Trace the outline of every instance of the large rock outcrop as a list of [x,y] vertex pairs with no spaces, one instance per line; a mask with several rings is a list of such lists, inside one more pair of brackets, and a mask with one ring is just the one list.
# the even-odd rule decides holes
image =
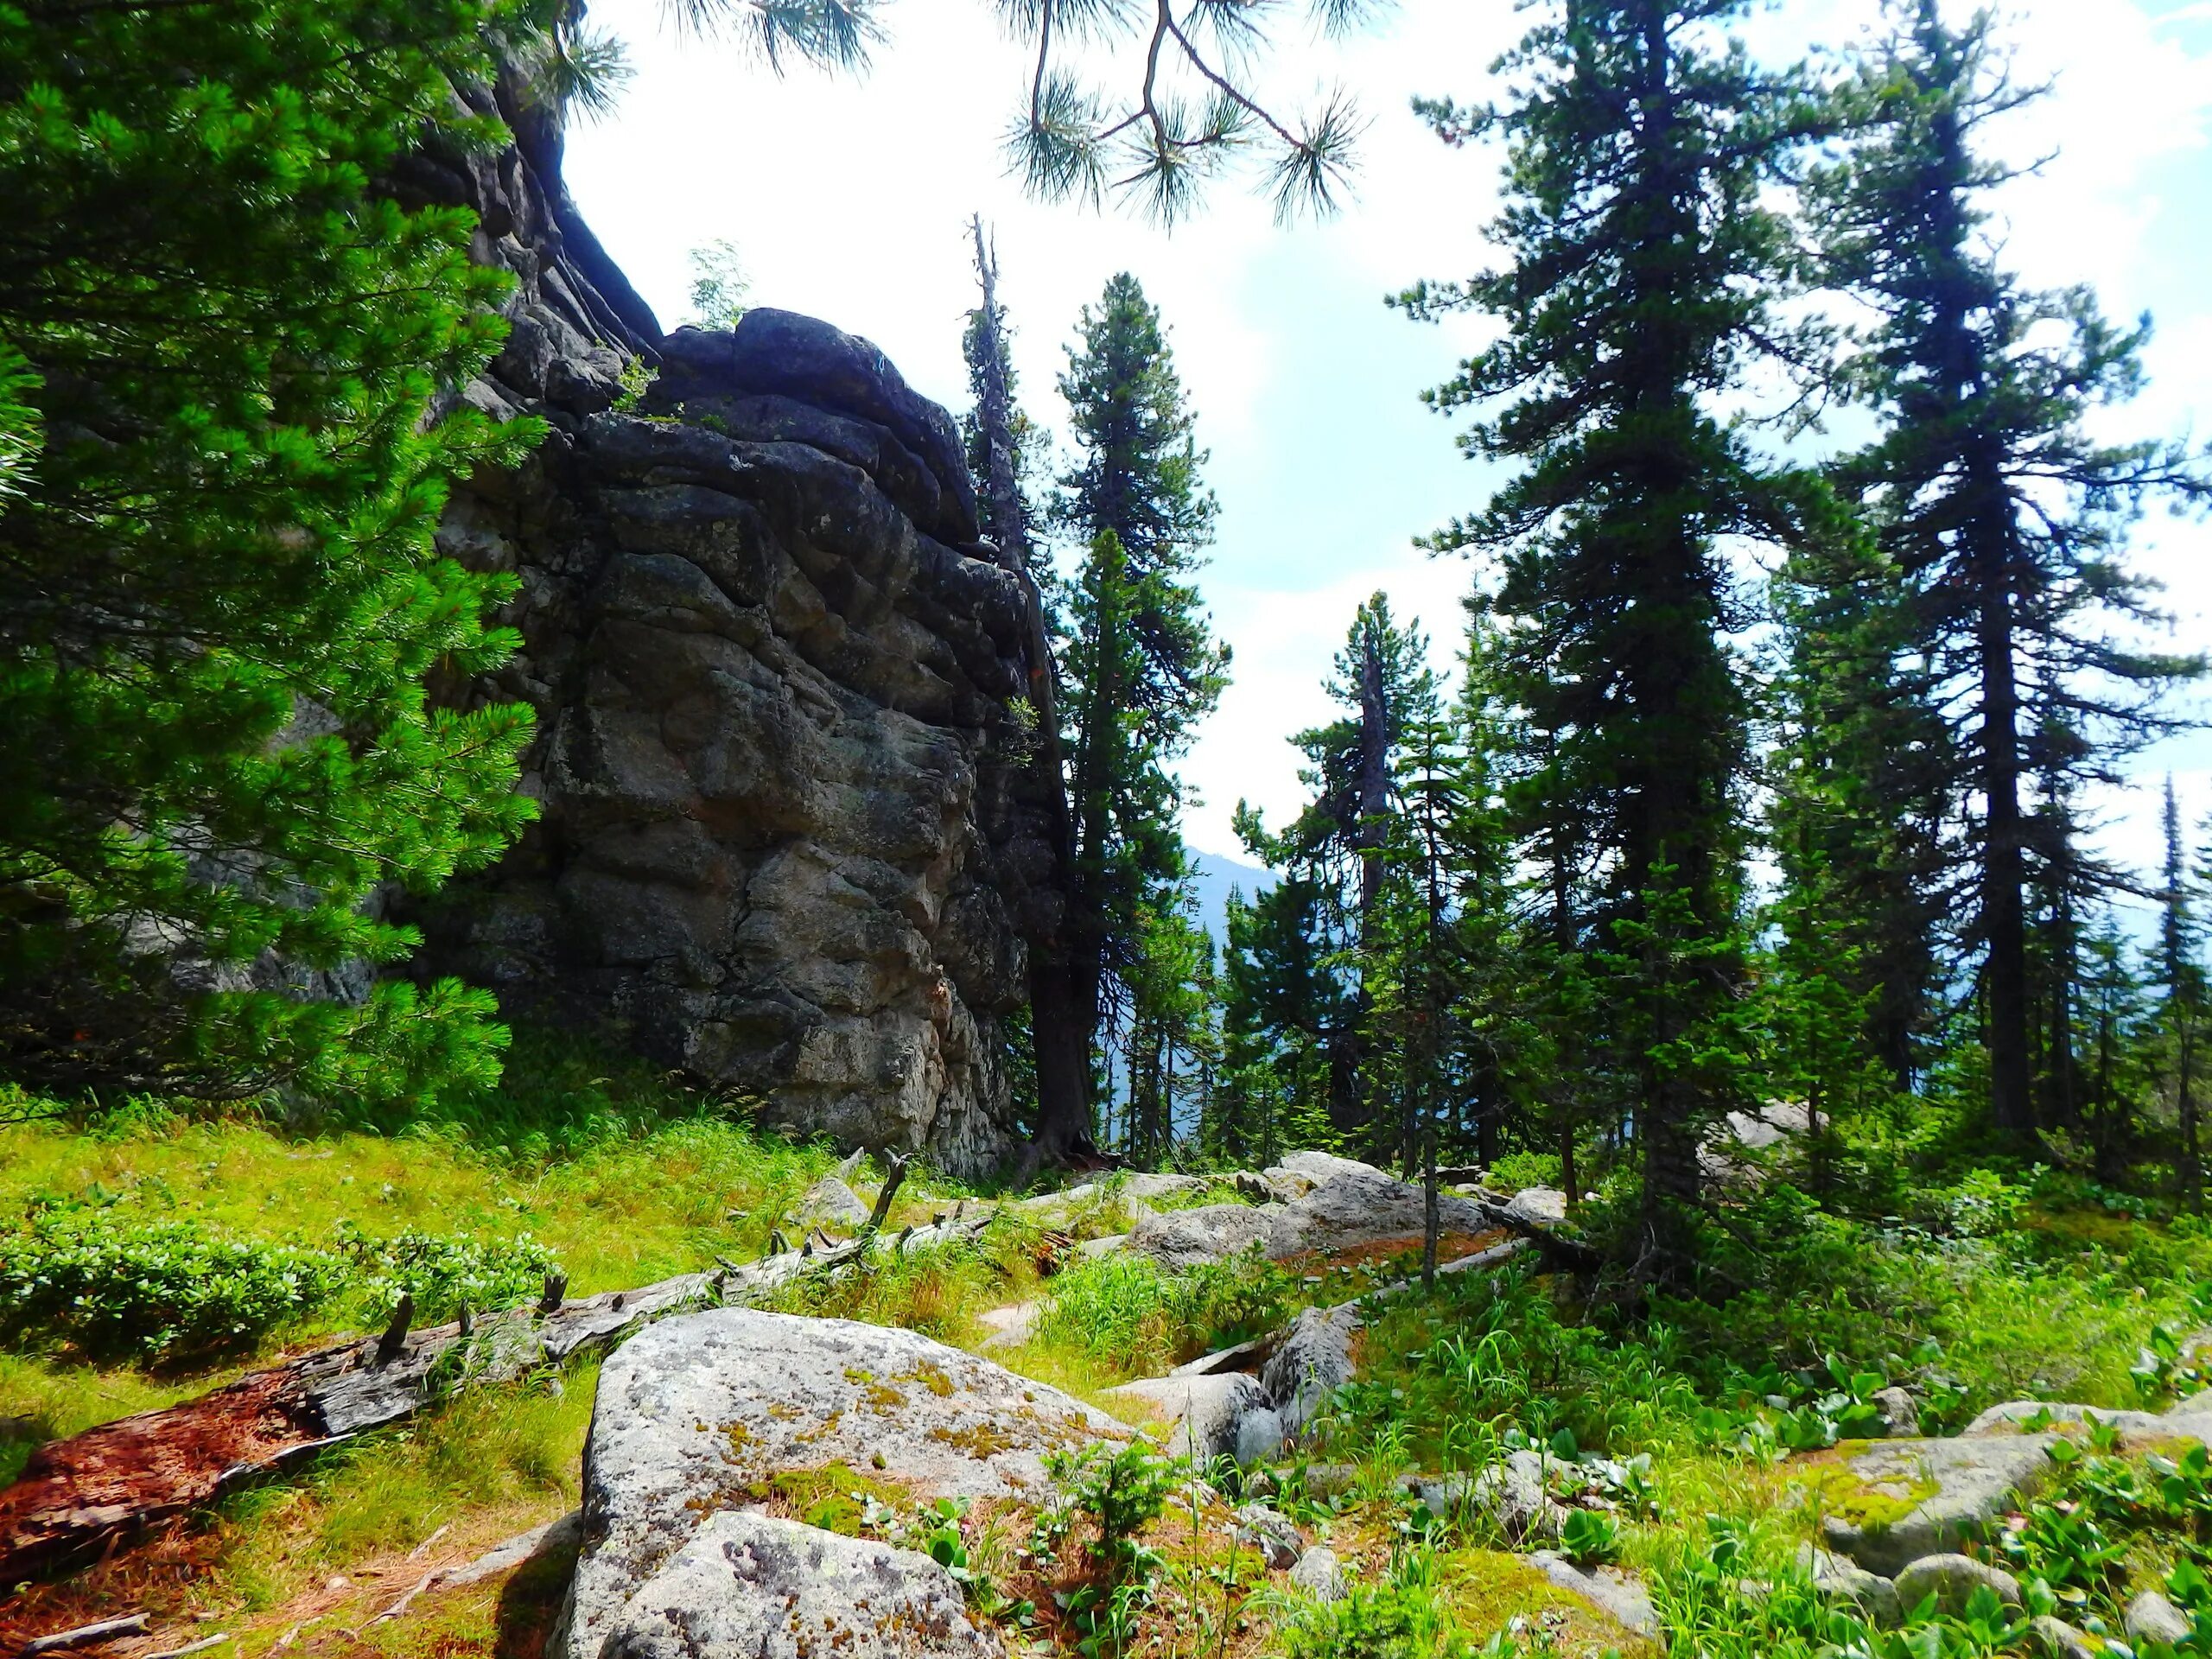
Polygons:
[[[494,870],[457,884],[424,914],[425,968],[494,987],[509,1009],[591,1027],[705,1083],[760,1098],[771,1117],[853,1144],[924,1150],[957,1171],[982,1170],[1009,1150],[999,1022],[1026,1001],[1024,944],[1050,899],[1050,853],[1023,798],[1028,676],[1024,584],[977,541],[976,505],[956,428],[868,343],[794,314],[756,309],[734,329],[664,336],[567,201],[558,179],[558,130],[507,86],[489,93],[518,141],[500,156],[425,156],[410,177],[422,195],[468,202],[481,217],[477,257],[515,271],[512,337],[469,400],[544,416],[550,435],[521,469],[474,480],[454,499],[441,539],[457,557],[520,577],[510,619],[524,642],[513,662],[468,696],[527,702],[539,719],[523,786],[543,804],[540,822]],[[658,370],[641,400],[632,363]]]

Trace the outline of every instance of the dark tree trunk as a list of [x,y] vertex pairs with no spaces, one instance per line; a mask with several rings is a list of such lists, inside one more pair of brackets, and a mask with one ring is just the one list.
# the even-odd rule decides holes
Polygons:
[[[2010,1141],[2031,1144],[2037,1138],[2030,1078],[2024,892],[2025,868],[2012,627],[2000,531],[1990,538],[1999,543],[1981,563],[1983,583],[1978,642],[1981,679],[1980,781],[1986,803],[1980,899],[1987,964],[1987,1016],[1993,1123]],[[2069,1069],[2067,1048],[2052,1056],[2062,1071]]]

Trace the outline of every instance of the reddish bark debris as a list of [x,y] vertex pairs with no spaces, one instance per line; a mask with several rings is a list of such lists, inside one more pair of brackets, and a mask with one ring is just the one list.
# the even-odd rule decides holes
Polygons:
[[230,1484],[316,1442],[320,1433],[294,1366],[255,1374],[180,1405],[127,1417],[41,1447],[33,1454],[17,1483],[0,1491],[0,1588],[61,1560],[117,1527],[142,1525],[206,1503]]

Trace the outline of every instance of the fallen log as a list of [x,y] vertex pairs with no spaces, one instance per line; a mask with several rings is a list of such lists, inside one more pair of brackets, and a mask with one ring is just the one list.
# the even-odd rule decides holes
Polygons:
[[[409,1329],[397,1319],[383,1332],[320,1350],[175,1406],[118,1420],[39,1448],[16,1484],[0,1491],[0,1592],[97,1548],[111,1537],[201,1507],[232,1488],[281,1471],[362,1433],[397,1422],[466,1389],[504,1381],[599,1350],[658,1318],[701,1307],[756,1303],[806,1274],[840,1273],[891,1249],[888,1241],[863,1236],[804,1256],[788,1254],[575,1300],[550,1294],[529,1305],[425,1329]],[[929,1248],[977,1236],[995,1217],[913,1229],[906,1248]]]
[[1607,1262],[1603,1252],[1592,1245],[1560,1232],[1554,1225],[1540,1223],[1512,1209],[1507,1198],[1485,1190],[1478,1192],[1469,1199],[1491,1224],[1531,1243],[1550,1268],[1586,1277],[1599,1271]]

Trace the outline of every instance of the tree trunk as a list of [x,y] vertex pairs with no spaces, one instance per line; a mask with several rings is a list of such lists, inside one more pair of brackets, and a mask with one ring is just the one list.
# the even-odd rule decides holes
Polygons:
[[1041,597],[1031,566],[1031,544],[1020,490],[1001,315],[995,297],[997,270],[977,217],[971,221],[978,279],[982,289],[985,352],[978,415],[987,457],[982,504],[987,528],[997,547],[1001,564],[1022,584],[1026,614],[1028,693],[1036,716],[1037,746],[1031,760],[1032,788],[1045,809],[1053,862],[1053,880],[1062,901],[1052,935],[1031,937],[1028,974],[1038,1089],[1038,1125],[1030,1161],[1062,1162],[1090,1145],[1092,1109],[1090,1053],[1096,1016],[1084,1017],[1071,975],[1071,952],[1083,928],[1076,912],[1077,886],[1057,690],[1057,666],[1051,651]]

